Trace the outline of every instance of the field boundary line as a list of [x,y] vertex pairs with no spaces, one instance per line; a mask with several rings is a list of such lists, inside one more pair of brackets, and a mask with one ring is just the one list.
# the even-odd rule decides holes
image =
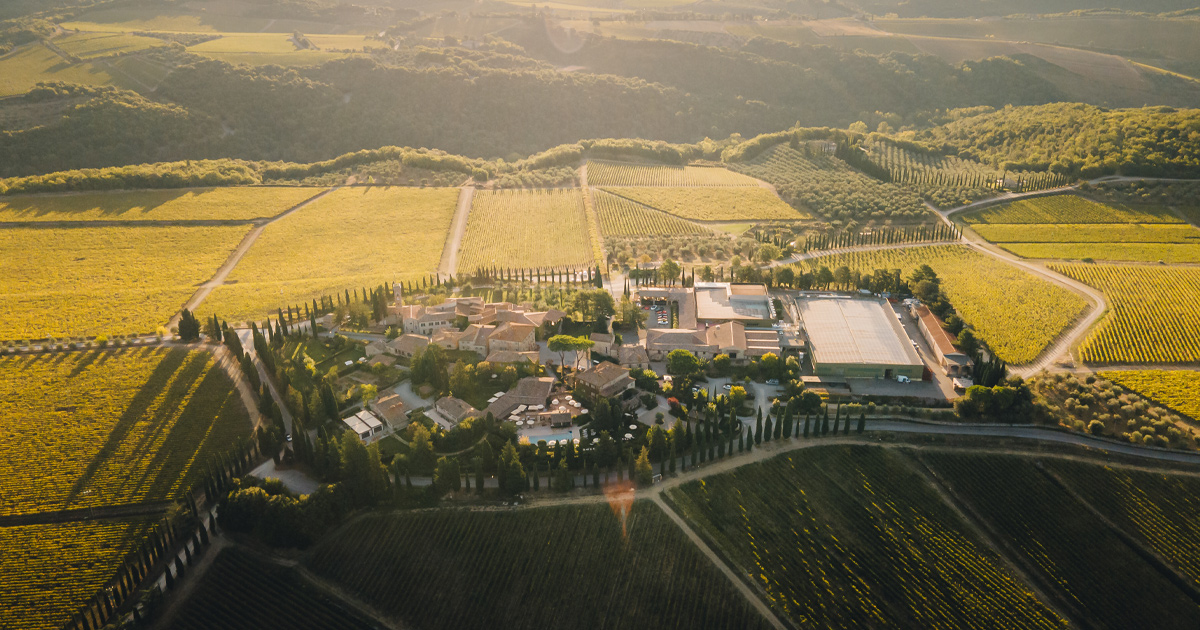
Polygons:
[[302,579],[314,587],[336,599],[343,605],[365,615],[390,630],[409,630],[406,626],[402,625],[391,616],[386,614],[335,583],[325,579],[312,572],[308,567],[297,561],[283,561],[277,558],[256,553],[258,556],[275,565],[290,568]]
[[595,206],[592,190],[588,185],[587,177],[588,171],[588,164],[585,160],[579,170],[580,189],[582,194],[586,221],[595,265],[603,270],[601,277],[608,274],[608,266],[604,255],[603,236],[599,216]]
[[455,211],[439,265],[439,271],[444,274],[452,275],[457,274],[458,256],[462,241],[465,234],[470,212],[472,207],[475,190],[474,186],[469,185],[461,187]]
[[141,516],[162,516],[176,503],[170,500],[98,506],[19,514],[0,515],[0,528],[33,525],[57,524],[84,521],[118,519]]
[[[710,225],[735,225],[749,223],[753,224],[755,220],[740,220],[702,221],[685,218],[644,203],[610,191],[603,187],[589,187],[589,197],[596,191],[622,199],[645,210],[662,215],[672,220],[684,221],[707,230],[708,234],[698,233],[667,235],[632,235],[633,238],[649,236],[654,239],[667,238],[721,235],[718,231],[713,229]],[[616,238],[628,238],[631,236],[624,236],[612,235]],[[595,217],[599,221],[598,210]]]

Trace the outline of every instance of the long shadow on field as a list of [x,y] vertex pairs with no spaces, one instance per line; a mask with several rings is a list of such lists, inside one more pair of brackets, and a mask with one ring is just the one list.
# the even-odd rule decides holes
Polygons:
[[98,210],[101,219],[108,220],[137,219],[162,205],[187,196],[198,196],[204,192],[156,190],[139,192],[134,194],[120,192],[98,193],[87,195],[66,195],[54,197],[14,198],[5,201],[6,209],[16,215],[16,220],[29,220],[50,215],[66,220],[71,220],[78,217],[71,216]]
[[182,365],[188,355],[187,351],[175,350],[167,353],[147,381],[133,398],[125,411],[115,425],[107,438],[85,470],[72,486],[67,498],[67,506],[85,489],[99,471],[105,467],[118,452],[128,434],[144,419],[156,399]]

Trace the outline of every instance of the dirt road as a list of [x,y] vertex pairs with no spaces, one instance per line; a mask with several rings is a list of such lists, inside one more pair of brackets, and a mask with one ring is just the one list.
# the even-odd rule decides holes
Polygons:
[[465,186],[460,189],[457,209],[453,218],[448,238],[444,248],[439,268],[440,273],[449,275],[457,273],[458,255],[465,232],[475,190],[474,186]]

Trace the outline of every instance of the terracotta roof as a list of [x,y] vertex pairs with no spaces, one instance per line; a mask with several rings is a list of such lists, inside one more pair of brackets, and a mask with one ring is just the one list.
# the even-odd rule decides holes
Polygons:
[[707,340],[709,344],[717,346],[717,348],[725,348],[732,347],[740,350],[744,350],[748,347],[746,341],[745,328],[743,324],[739,322],[728,322],[712,327],[707,330]]
[[498,325],[488,340],[499,341],[519,342],[524,341],[535,332],[535,327],[527,324],[517,324],[505,322]]
[[916,310],[916,314],[929,332],[929,336],[932,342],[943,355],[962,354],[955,346],[955,341],[947,330],[943,329],[941,320],[928,309],[928,307],[921,305]]
[[614,382],[623,378],[629,378],[629,369],[617,365],[608,361],[604,361],[582,373],[576,376],[577,380],[581,381],[598,390],[602,389]]
[[429,337],[413,334],[405,334],[389,342],[388,346],[398,352],[413,354],[425,348],[431,341]]
[[601,333],[592,333],[588,336],[590,340],[596,343],[610,344],[614,341],[615,337],[611,334]]
[[379,398],[372,402],[371,406],[381,418],[390,424],[394,424],[406,420],[406,407],[399,395],[393,393]]
[[491,363],[508,363],[531,362],[537,362],[539,358],[539,352],[535,351],[527,351],[523,352],[515,351],[498,351],[488,354],[485,360]]
[[472,413],[477,411],[474,407],[462,400],[454,397],[445,397],[435,401],[435,408],[440,412],[455,420],[461,419]]
[[629,346],[621,346],[619,349],[619,360],[622,365],[631,364],[641,364],[649,362],[648,354],[645,347],[638,345],[631,345]]

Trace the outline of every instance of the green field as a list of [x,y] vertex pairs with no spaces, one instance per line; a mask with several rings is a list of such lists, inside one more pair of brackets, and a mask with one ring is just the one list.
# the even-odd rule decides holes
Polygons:
[[1108,311],[1079,346],[1079,355],[1085,362],[1116,364],[1124,363],[1143,364],[1191,363],[1200,362],[1200,269],[1129,265],[1051,264],[1050,268],[1103,291],[1108,304]]
[[1112,204],[1101,203],[1075,195],[1068,194],[1019,200],[1011,203],[968,212],[961,217],[969,224],[1072,224],[1095,223],[1107,224],[1118,223],[1147,224],[1152,223],[1184,223],[1181,219],[1168,209],[1160,206]]
[[208,353],[144,348],[0,357],[0,417],[0,444],[7,456],[0,458],[0,514],[24,514],[84,507],[170,500],[199,480],[212,458],[227,451],[239,438],[250,435],[248,412],[225,372],[217,367]]
[[479,191],[475,193],[465,235],[460,248],[458,270],[465,274],[480,268],[513,268],[534,269],[538,268],[585,267],[593,263],[593,255],[583,197],[579,189]]
[[587,163],[589,186],[682,187],[728,186],[739,186],[752,187],[761,185],[756,179],[719,167],[677,166],[654,165],[598,161],[594,160]]
[[1139,371],[1110,371],[1098,373],[1101,377],[1188,416],[1196,420],[1200,420],[1200,372],[1188,370],[1141,370]]
[[948,245],[825,256],[805,261],[802,265],[811,270],[826,266],[832,270],[844,265],[868,275],[876,269],[900,270],[905,276],[922,263],[930,265],[940,277],[943,292],[962,317],[1001,359],[1013,364],[1030,363],[1086,310],[1087,302],[1075,293],[994,258],[961,246]]
[[704,227],[663,212],[657,211],[619,196],[596,189],[594,193],[594,200],[599,217],[601,232],[606,236],[622,236],[655,235],[666,236],[710,233]]
[[268,187],[225,187],[213,188],[103,192],[95,193],[18,196],[0,198],[0,222],[107,221],[247,220],[273,217],[321,192],[320,188]]
[[955,495],[984,519],[1026,565],[1033,567],[1035,575],[1092,627],[1104,629],[1153,628],[1195,628],[1200,622],[1200,606],[1138,555],[1125,542],[1070,495],[1037,470],[1029,460],[1015,457],[973,454],[935,454],[921,455],[950,485]]
[[623,187],[602,189],[607,192],[689,220],[706,221],[787,220],[810,219],[810,215],[800,213],[785,203],[770,190],[759,187],[709,187],[684,188],[656,187]]
[[692,522],[766,592],[769,603],[797,627],[1024,628],[1061,628],[1067,625],[1045,602],[1040,601],[1008,566],[947,505],[901,455],[874,447],[827,447],[785,455],[699,481],[690,482],[669,493],[682,516]]
[[76,611],[113,577],[125,555],[137,547],[155,521],[133,520],[129,521],[98,521],[57,524],[0,527],[0,593],[0,627],[30,630],[57,630],[65,625]]
[[270,225],[264,231],[224,284],[212,292],[200,307],[204,315],[216,314],[231,322],[264,316],[283,306],[300,304],[322,296],[387,282],[413,280],[437,271],[459,192],[453,188],[348,187],[340,189]]
[[77,229],[0,229],[0,300],[7,310],[0,320],[0,340],[106,334],[152,333],[167,322],[195,292],[198,285],[211,278],[248,231],[246,226],[224,227],[112,227]]
[[229,548],[221,551],[198,585],[175,615],[171,628],[204,630],[215,628],[252,630],[262,628],[320,628],[334,630],[370,630],[379,626],[307,582],[294,570],[262,560],[251,553],[237,548]]
[[111,33],[77,33],[54,39],[53,43],[69,54],[82,59],[89,59],[133,52],[167,45],[166,40],[150,37],[109,32]]
[[767,624],[666,515],[648,501],[634,502],[625,523],[606,503],[501,511],[436,510],[416,513],[368,514],[316,546],[308,563],[312,570],[387,614],[397,616],[406,627],[471,629],[478,628],[694,628],[719,629],[766,628]]

